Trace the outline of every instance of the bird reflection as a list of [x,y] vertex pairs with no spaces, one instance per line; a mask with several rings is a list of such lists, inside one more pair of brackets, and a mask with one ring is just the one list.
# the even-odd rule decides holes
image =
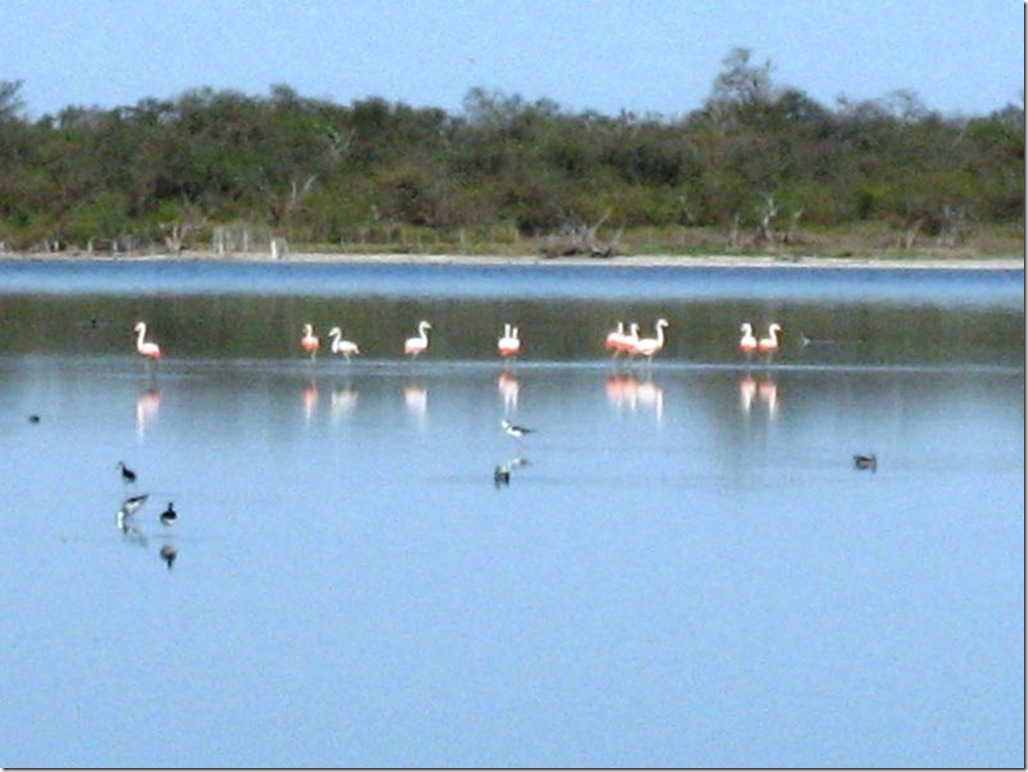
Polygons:
[[859,470],[869,470],[873,473],[875,473],[877,468],[877,456],[873,453],[868,455],[862,454],[853,455],[854,467]]
[[500,375],[498,381],[498,389],[503,399],[505,413],[509,413],[517,409],[518,404],[519,384],[517,377],[511,372],[504,370]]
[[160,406],[161,396],[160,390],[155,387],[151,386],[144,389],[137,398],[136,405],[136,426],[138,438],[142,439],[147,430],[151,429],[157,420]]
[[624,373],[619,373],[607,376],[605,383],[606,392],[609,402],[619,410],[626,409],[633,413],[641,408],[652,411],[660,422],[663,415],[663,388],[655,383],[649,378],[641,380],[630,374]]
[[495,466],[493,476],[494,486],[498,489],[509,486],[511,478],[512,472],[528,465],[529,461],[524,457],[516,456],[503,463]]
[[148,543],[146,536],[135,522],[133,515],[141,508],[148,498],[147,493],[126,498],[117,512],[116,517],[116,525],[127,541],[138,546],[146,547]]
[[317,386],[313,380],[309,380],[301,389],[301,403],[304,415],[305,424],[310,424],[315,412],[317,406],[318,396]]
[[344,386],[339,388],[333,389],[331,396],[331,415],[333,422],[338,420],[355,409],[357,404],[359,393],[348,383]]
[[423,428],[427,413],[428,399],[428,394],[427,389],[413,382],[405,384],[403,392],[405,406],[409,414],[413,416],[417,421],[420,428]]
[[766,407],[769,417],[773,418],[777,415],[778,405],[777,385],[773,379],[766,378],[759,382],[748,374],[739,381],[740,407],[743,413],[748,416],[751,412],[754,400]]

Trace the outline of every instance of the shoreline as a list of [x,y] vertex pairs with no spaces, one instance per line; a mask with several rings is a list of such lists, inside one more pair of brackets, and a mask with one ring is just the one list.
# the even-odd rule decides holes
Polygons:
[[208,251],[187,251],[177,254],[139,254],[103,255],[44,253],[0,253],[0,260],[36,262],[196,262],[301,264],[430,265],[546,266],[561,267],[603,266],[633,268],[672,267],[683,268],[785,268],[955,270],[1025,270],[1025,257],[940,258],[936,257],[917,258],[865,257],[742,256],[722,255],[698,256],[649,255],[639,256],[618,256],[609,258],[569,257],[548,258],[534,255],[515,256],[442,254],[383,253],[369,254],[308,252],[289,253],[276,259],[267,253],[255,253],[218,255]]

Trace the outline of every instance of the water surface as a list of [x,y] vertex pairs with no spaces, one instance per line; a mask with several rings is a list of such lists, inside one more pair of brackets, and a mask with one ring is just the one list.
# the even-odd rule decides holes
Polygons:
[[[1024,384],[1023,277],[921,275],[923,283],[850,274],[831,280],[785,276],[591,274],[542,290],[545,273],[457,272],[451,295],[434,271],[308,267],[252,278],[214,268],[152,264],[117,274],[86,265],[32,286],[0,265],[0,462],[5,470],[0,522],[5,638],[0,763],[38,766],[1020,766],[1024,757]],[[668,347],[651,365],[612,366],[602,349],[603,336],[616,320],[652,322],[670,319]],[[302,322],[343,325],[366,353],[348,365],[323,354],[311,363],[296,348]],[[772,360],[741,358],[734,346],[742,319],[784,324],[784,346]],[[136,360],[130,328],[143,316],[168,354],[156,369]],[[519,322],[525,343],[520,361],[504,369],[492,348],[503,321]],[[433,319],[433,345],[419,362],[404,362],[399,348],[421,317]],[[124,496],[149,493],[146,505],[119,528],[116,513]],[[500,431],[503,417],[537,430],[518,443]],[[853,453],[876,453],[876,472],[855,470]],[[170,500],[181,516],[170,529],[157,520]],[[135,487],[120,481],[119,459],[139,473]],[[494,483],[494,469],[511,469],[509,485]]]

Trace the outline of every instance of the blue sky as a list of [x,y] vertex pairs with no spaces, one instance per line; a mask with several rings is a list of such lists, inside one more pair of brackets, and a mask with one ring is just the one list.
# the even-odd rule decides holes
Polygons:
[[342,105],[371,96],[458,113],[468,90],[477,86],[532,101],[545,97],[574,112],[590,109],[614,116],[623,109],[675,118],[701,105],[731,48],[751,48],[755,61],[771,60],[774,84],[795,86],[828,107],[842,94],[852,99],[876,99],[902,88],[916,93],[927,107],[947,115],[981,115],[1024,99],[1024,5],[1005,0],[551,0],[0,0],[0,26],[5,32],[0,58],[0,80],[22,80],[27,113],[34,118],[70,105],[109,107],[134,104],[145,97],[170,98],[199,85],[265,96],[271,84],[286,83],[306,97],[325,98]]

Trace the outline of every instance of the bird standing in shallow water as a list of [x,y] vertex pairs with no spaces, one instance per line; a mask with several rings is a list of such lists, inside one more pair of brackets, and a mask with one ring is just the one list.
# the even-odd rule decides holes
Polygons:
[[500,423],[505,433],[515,439],[520,440],[526,435],[535,431],[535,430],[520,426],[515,425],[503,418]]
[[404,354],[415,359],[429,347],[428,331],[432,329],[431,324],[427,321],[422,320],[418,326],[418,336],[413,337],[406,339],[404,346]]
[[751,324],[747,322],[741,325],[740,330],[743,334],[739,341],[739,348],[744,354],[749,355],[758,349],[758,343],[757,339],[753,333],[753,329]]
[[143,506],[148,498],[148,494],[142,494],[126,498],[123,502],[119,512],[120,515],[131,516]]
[[303,326],[303,334],[300,340],[300,346],[303,351],[310,356],[312,361],[315,359],[320,346],[320,342],[317,336],[314,336],[313,325],[306,322]]
[[519,332],[518,327],[513,326],[509,323],[505,323],[503,335],[498,338],[497,345],[499,354],[505,359],[514,359],[519,352],[521,343],[519,337]]
[[781,327],[778,323],[773,323],[769,326],[767,336],[761,338],[758,342],[758,348],[760,352],[767,353],[773,353],[779,349],[779,339],[778,335],[781,331]]
[[169,502],[167,508],[159,517],[161,523],[166,526],[174,524],[177,520],[177,514],[173,507],[173,502]]
[[162,355],[161,349],[156,343],[145,340],[147,326],[145,322],[141,321],[135,325],[134,330],[137,334],[136,349],[138,354],[148,360],[155,361],[160,359]]
[[329,331],[329,336],[332,340],[331,347],[332,354],[341,354],[348,363],[352,355],[360,355],[360,351],[358,345],[353,341],[342,339],[342,333],[340,328],[336,326]]

